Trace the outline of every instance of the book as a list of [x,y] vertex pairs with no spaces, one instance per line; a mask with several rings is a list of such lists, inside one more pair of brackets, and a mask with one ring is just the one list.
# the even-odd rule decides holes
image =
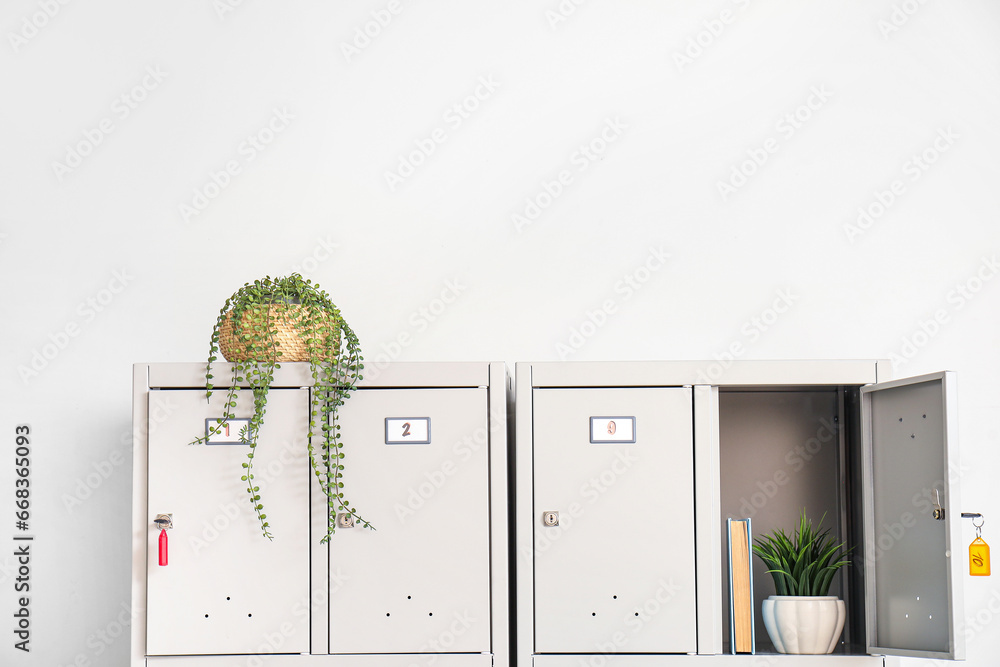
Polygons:
[[753,589],[751,562],[751,519],[727,519],[729,566],[730,648],[732,653],[755,653],[754,629]]

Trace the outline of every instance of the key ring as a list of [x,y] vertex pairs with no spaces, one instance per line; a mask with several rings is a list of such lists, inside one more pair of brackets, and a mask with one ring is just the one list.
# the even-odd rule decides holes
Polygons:
[[981,538],[981,529],[985,522],[985,518],[980,515],[978,518],[980,523],[976,523],[976,518],[973,518],[973,524],[976,529],[976,534],[977,538]]

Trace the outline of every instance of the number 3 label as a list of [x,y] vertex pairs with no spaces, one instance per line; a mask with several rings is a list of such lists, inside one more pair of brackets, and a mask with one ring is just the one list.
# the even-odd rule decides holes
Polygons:
[[412,417],[410,418],[385,418],[385,444],[430,444],[430,417]]

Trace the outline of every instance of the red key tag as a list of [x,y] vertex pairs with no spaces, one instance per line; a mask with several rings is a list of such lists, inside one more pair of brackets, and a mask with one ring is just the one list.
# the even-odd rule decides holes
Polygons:
[[158,542],[159,544],[159,566],[168,566],[168,537],[165,529],[161,529]]

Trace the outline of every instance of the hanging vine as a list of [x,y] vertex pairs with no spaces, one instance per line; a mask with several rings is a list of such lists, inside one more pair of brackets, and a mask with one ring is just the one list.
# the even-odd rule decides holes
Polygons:
[[233,366],[223,407],[223,414],[203,437],[197,439],[191,444],[205,444],[210,437],[220,434],[235,415],[237,392],[242,384],[250,387],[253,397],[253,414],[247,426],[240,430],[239,441],[250,446],[241,477],[264,536],[273,539],[253,470],[259,430],[265,418],[268,393],[282,361],[308,361],[313,382],[311,398],[308,443],[310,465],[327,500],[328,531],[321,541],[326,544],[335,531],[337,513],[348,513],[357,525],[373,529],[343,494],[344,454],[337,413],[362,379],[363,359],[358,339],[326,292],[298,274],[273,279],[269,277],[246,284],[226,300],[213,328],[206,372],[206,395],[210,401],[214,390],[212,368],[221,353]]

